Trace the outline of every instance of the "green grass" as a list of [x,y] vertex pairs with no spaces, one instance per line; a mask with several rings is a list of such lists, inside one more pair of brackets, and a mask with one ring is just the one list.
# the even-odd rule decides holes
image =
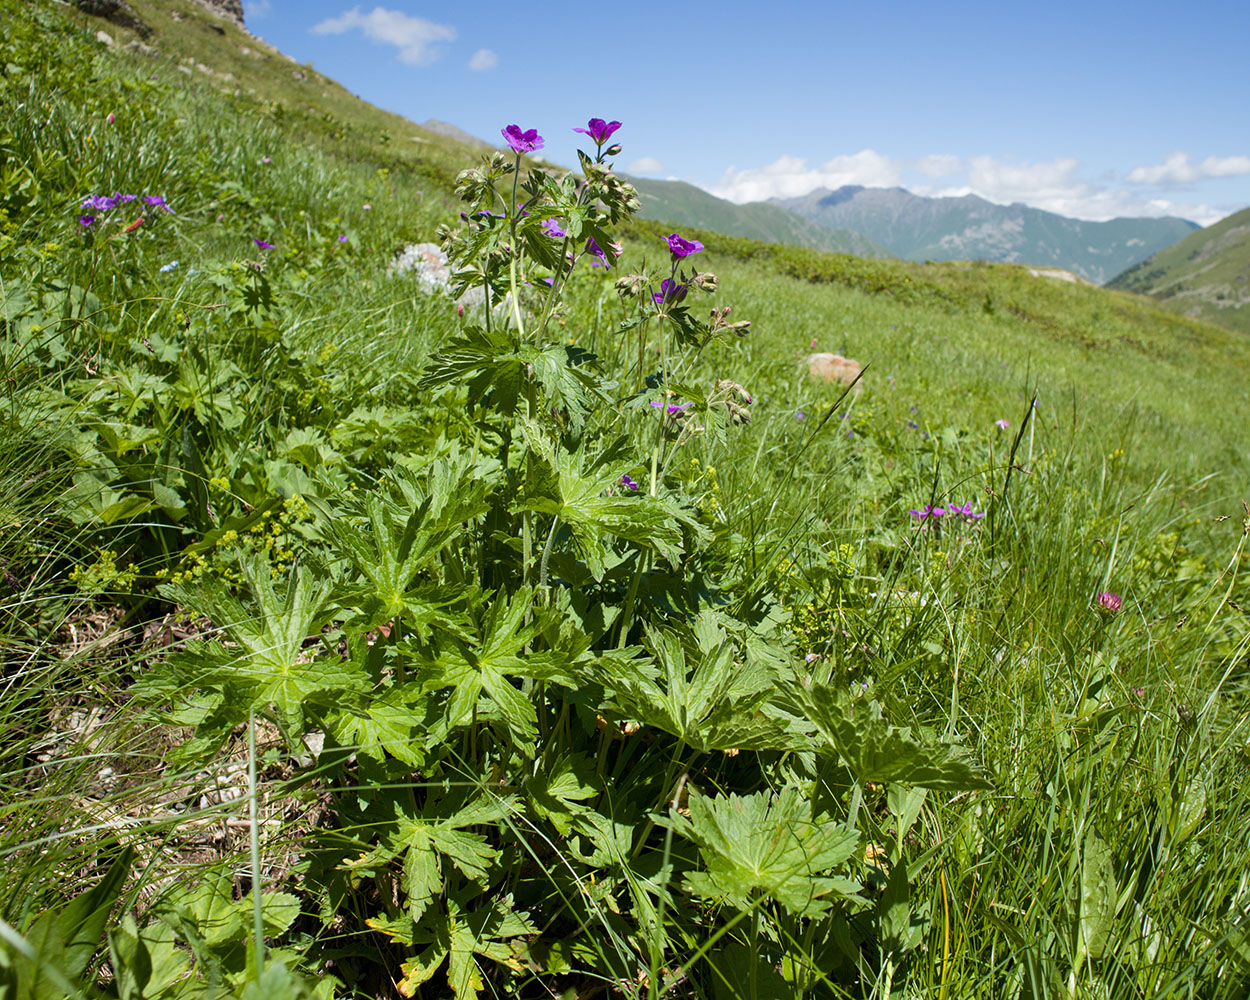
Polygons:
[[[728,304],[752,331],[677,354],[703,432],[667,444],[636,385],[656,368],[656,325],[620,330],[631,309],[613,281],[643,268],[668,276],[662,224],[623,224],[624,255],[609,274],[578,266],[544,342],[599,355],[602,399],[528,380],[516,415],[448,368],[466,328],[453,301],[386,273],[397,248],[459,218],[450,178],[474,161],[444,139],[402,146],[403,125],[281,58],[238,56],[239,34],[205,31],[192,4],[181,23],[137,0],[162,58],[104,53],[61,6],[5,1],[0,130],[3,595],[0,625],[0,993],[57,996],[39,968],[59,968],[90,996],[258,996],[249,834],[258,831],[269,996],[391,996],[405,975],[418,996],[483,995],[733,997],[1244,997],[1250,977],[1246,766],[1250,765],[1244,432],[1250,360],[1244,338],[1119,293],[1036,278],[1020,267],[868,260],[699,233],[708,249],[687,262],[719,275],[718,293],[690,292],[691,316]],[[124,235],[133,203],[85,233],[77,221],[83,196],[114,190],[164,194],[175,209]],[[859,392],[812,382],[801,363],[812,343],[868,364]],[[743,384],[753,398],[745,424],[697,401],[720,378]],[[987,516],[923,522],[909,510],[966,503]],[[176,60],[195,54],[236,80],[180,73]],[[248,819],[248,762],[259,767],[258,821]],[[1123,596],[1118,614],[1093,608],[1102,590]],[[619,488],[620,472],[645,485],[636,497]],[[649,500],[652,455],[667,458]]]

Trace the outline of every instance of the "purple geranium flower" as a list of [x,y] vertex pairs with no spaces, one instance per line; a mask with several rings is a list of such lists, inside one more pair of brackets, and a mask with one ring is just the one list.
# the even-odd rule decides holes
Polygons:
[[1008,429],[1010,425],[1009,421],[1005,419],[999,419],[995,421],[995,424],[999,429],[1004,430]]
[[593,238],[587,240],[586,248],[586,252],[597,258],[598,265],[610,270],[610,265],[606,254]]
[[275,248],[275,245],[258,238],[253,238],[256,245],[263,250],[271,249]]
[[346,234],[340,234],[337,238],[338,242],[342,243],[346,243],[350,240]]
[[598,146],[602,146],[621,125],[620,121],[607,122],[599,118],[593,118],[589,120],[587,128],[574,128],[573,131],[588,135]]
[[552,217],[545,220],[542,224],[542,229],[545,234],[552,237],[561,238],[566,236],[566,232],[561,228],[559,222],[556,218]]
[[519,155],[528,152],[533,152],[544,147],[544,138],[538,134],[536,128],[522,131],[518,125],[513,124],[501,129],[501,133],[512,150]]
[[627,473],[621,476],[619,481],[622,486],[631,491],[637,491],[639,487],[637,483],[631,479],[631,478]]
[[94,216],[88,215],[82,215],[78,217],[78,221],[84,228],[89,227],[94,224],[96,220]]
[[669,279],[663,279],[660,291],[652,293],[653,299],[657,306],[662,306],[667,303],[680,303],[687,296],[688,286]]
[[666,238],[673,260],[681,259],[703,250],[705,245],[696,240],[687,240],[674,233]]
[[149,206],[160,208],[168,212],[173,212],[172,208],[169,207],[164,197],[157,195],[145,195],[142,200]]

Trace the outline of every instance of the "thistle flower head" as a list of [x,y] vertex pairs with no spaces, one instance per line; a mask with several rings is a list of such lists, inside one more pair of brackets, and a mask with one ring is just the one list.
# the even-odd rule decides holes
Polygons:
[[1108,616],[1112,616],[1119,612],[1122,605],[1122,601],[1120,596],[1113,592],[1100,592],[1095,599],[1095,604],[1098,611],[1102,614]]

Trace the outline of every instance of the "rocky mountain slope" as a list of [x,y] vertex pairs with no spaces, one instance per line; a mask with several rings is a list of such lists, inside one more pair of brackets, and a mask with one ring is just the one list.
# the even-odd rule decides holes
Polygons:
[[885,247],[893,255],[910,260],[977,259],[1064,268],[1100,285],[1153,253],[1176,243],[1198,227],[1193,223],[1179,218],[1121,218],[1099,223],[1073,219],[1019,204],[1000,206],[974,195],[948,198],[926,198],[899,188],[872,188],[846,186],[834,191],[822,188],[801,197],[770,201],[825,227],[855,231]]

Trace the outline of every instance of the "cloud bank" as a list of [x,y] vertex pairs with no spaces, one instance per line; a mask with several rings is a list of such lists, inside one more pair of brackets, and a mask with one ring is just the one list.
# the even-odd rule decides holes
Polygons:
[[857,153],[838,156],[813,167],[803,158],[785,155],[764,166],[744,169],[730,167],[717,183],[705,186],[711,193],[737,203],[801,196],[822,187],[832,189],[847,185],[871,187],[904,187],[916,194],[932,197],[955,197],[973,194],[998,204],[1020,203],[1066,216],[1100,222],[1117,217],[1154,217],[1175,214],[1207,226],[1238,207],[1178,201],[1167,196],[1167,190],[1206,179],[1250,175],[1250,156],[1210,157],[1196,163],[1188,153],[1171,154],[1161,165],[1135,167],[1122,178],[1090,179],[1079,160],[1069,156],[1041,162],[1015,162],[982,155],[966,158],[950,154],[932,154],[912,159],[891,158],[868,148]]
[[393,46],[399,50],[399,59],[408,64],[418,66],[428,65],[437,59],[439,54],[438,43],[453,42],[458,35],[453,27],[442,25],[398,11],[377,7],[365,15],[357,6],[338,16],[325,19],[310,29],[312,33],[322,35],[340,35],[359,28],[372,41]]
[[1188,185],[1204,179],[1233,177],[1250,175],[1250,156],[1208,157],[1198,163],[1193,163],[1190,154],[1182,152],[1174,152],[1165,158],[1162,164],[1136,167],[1127,175],[1129,183],[1174,186]]
[[468,68],[473,71],[488,71],[497,67],[499,61],[497,53],[489,49],[483,48],[474,53],[468,63]]

